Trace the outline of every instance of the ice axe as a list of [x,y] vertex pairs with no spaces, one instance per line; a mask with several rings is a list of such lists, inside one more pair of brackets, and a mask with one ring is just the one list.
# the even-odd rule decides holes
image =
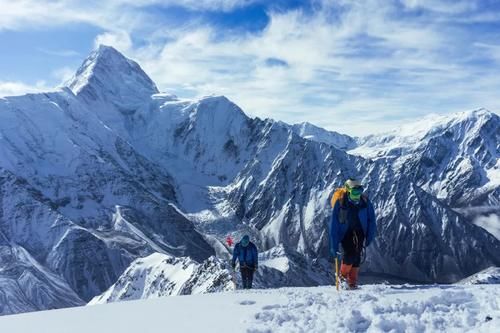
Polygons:
[[341,253],[337,252],[335,258],[335,282],[336,290],[339,291],[339,258],[340,254]]

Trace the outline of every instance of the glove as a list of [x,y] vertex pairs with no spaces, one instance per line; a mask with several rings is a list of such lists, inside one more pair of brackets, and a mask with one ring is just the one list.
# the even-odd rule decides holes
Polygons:
[[340,258],[341,257],[341,253],[339,252],[334,252],[333,255],[331,251],[328,259],[329,263],[334,263],[336,258]]
[[337,253],[334,249],[330,249],[329,254],[328,260],[330,263],[334,263],[335,259],[336,258],[338,254]]
[[234,262],[232,262],[231,266],[233,270],[235,269],[236,265],[236,263]]

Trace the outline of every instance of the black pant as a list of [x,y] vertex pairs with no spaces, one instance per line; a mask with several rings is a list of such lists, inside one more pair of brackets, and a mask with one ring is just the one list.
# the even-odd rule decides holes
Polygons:
[[354,267],[359,267],[361,262],[361,254],[363,247],[365,237],[363,231],[359,229],[355,230],[349,229],[341,242],[344,252],[343,259],[343,263],[350,265]]
[[254,269],[247,266],[242,266],[244,267],[240,267],[241,277],[242,277],[243,289],[251,289],[253,280]]

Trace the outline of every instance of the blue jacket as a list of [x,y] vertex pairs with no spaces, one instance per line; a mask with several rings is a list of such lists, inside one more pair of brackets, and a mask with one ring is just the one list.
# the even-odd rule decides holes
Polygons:
[[256,268],[258,265],[258,254],[256,246],[251,242],[247,245],[249,246],[244,247],[239,243],[236,244],[233,253],[233,257],[232,262],[234,266],[235,263],[238,258],[241,267],[247,266],[249,267]]
[[[330,228],[330,252],[331,256],[335,256],[339,248],[339,244],[342,240],[347,232],[349,223],[340,223],[339,218],[340,209],[346,209],[341,207],[341,200],[337,200],[333,208],[332,218]],[[370,201],[366,198],[366,207],[360,209],[358,214],[365,237],[365,246],[369,246],[374,239],[377,231],[375,212],[373,206]]]

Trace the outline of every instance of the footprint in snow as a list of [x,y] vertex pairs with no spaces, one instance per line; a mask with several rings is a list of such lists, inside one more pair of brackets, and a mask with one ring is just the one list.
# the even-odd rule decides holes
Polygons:
[[255,301],[249,300],[246,300],[242,301],[238,304],[243,305],[252,305],[256,303]]

